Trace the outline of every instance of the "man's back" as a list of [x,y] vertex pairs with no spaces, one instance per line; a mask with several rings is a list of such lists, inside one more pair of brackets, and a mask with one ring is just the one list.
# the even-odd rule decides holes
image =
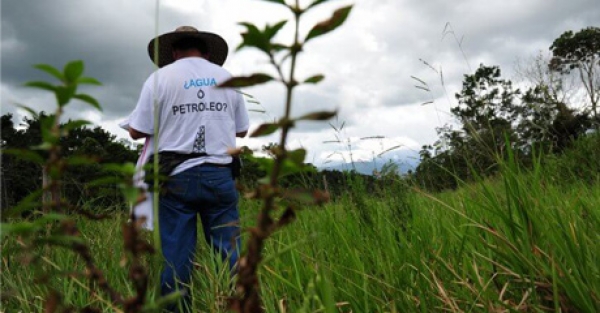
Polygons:
[[230,74],[218,65],[213,64],[202,58],[194,57],[181,59],[156,71],[145,83],[138,105],[141,110],[132,120],[131,124],[135,129],[152,134],[154,130],[153,110],[155,98],[159,109],[159,133],[157,142],[159,151],[174,151],[182,153],[206,153],[208,157],[198,160],[190,160],[176,170],[173,174],[203,162],[220,163],[231,163],[231,158],[227,153],[227,149],[235,146],[235,133],[249,129],[247,114],[241,94],[229,88],[222,89],[215,87],[230,78]]

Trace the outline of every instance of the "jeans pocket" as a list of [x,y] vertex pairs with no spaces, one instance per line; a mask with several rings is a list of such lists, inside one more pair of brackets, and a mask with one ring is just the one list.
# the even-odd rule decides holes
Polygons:
[[238,195],[234,180],[229,176],[228,177],[224,177],[218,180],[213,181],[214,185],[213,186],[214,193],[216,197],[219,204],[224,205],[228,205],[235,204],[238,199]]
[[190,179],[182,176],[176,175],[169,178],[165,185],[166,191],[167,189],[167,194],[170,194],[179,198],[184,198],[188,190],[189,183]]

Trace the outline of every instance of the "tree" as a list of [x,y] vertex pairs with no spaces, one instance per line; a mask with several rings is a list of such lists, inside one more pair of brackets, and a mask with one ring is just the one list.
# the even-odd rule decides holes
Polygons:
[[[69,136],[61,138],[60,146],[64,157],[76,155],[94,158],[96,163],[72,167],[63,174],[63,196],[67,198],[73,203],[90,200],[101,199],[102,203],[93,202],[100,205],[111,205],[122,201],[116,188],[103,187],[90,190],[86,187],[86,183],[107,175],[102,170],[101,163],[118,163],[133,162],[137,160],[138,152],[116,140],[116,136],[99,127],[90,128],[83,126],[73,128],[69,132]],[[2,153],[1,173],[2,177],[2,207],[9,207],[15,204],[41,186],[42,178],[41,165],[14,155]],[[35,117],[24,117],[21,124],[22,128],[17,129],[12,121],[12,114],[6,114],[1,117],[1,139],[2,149],[28,149],[40,145],[42,141],[41,124],[53,117],[42,112]]]
[[1,138],[0,145],[3,148],[13,144],[12,139],[13,141],[17,132],[12,121],[13,115],[9,113],[1,116],[0,125],[1,128],[0,133]]
[[4,209],[16,204],[19,201],[41,187],[42,179],[42,169],[41,165],[5,152],[8,149],[24,149],[30,147],[41,145],[40,119],[46,118],[48,116],[41,111],[38,118],[29,118],[25,117],[20,125],[26,128],[18,130],[12,120],[12,114],[6,114],[1,117],[1,140],[2,144],[1,163],[1,174],[2,194],[0,195],[2,208]]
[[[432,145],[424,146],[421,152],[421,161],[415,172],[415,180],[425,188],[439,190],[456,187],[460,181],[470,181],[474,172],[479,176],[488,176],[496,173],[498,160],[506,155],[507,143],[519,162],[524,165],[530,164],[534,157],[533,152],[561,154],[592,125],[591,113],[599,123],[597,106],[600,99],[600,28],[589,27],[575,34],[571,31],[566,32],[551,45],[552,56],[549,60],[540,55],[534,61],[532,65],[519,73],[532,83],[525,92],[513,87],[512,81],[501,78],[500,67],[482,65],[471,75],[465,75],[461,91],[455,95],[458,105],[450,110],[460,125],[458,129],[446,126],[437,129],[439,140]],[[573,108],[572,95],[581,91],[576,81],[581,81],[588,96],[591,110],[581,111]]]
[[543,85],[539,85],[529,89],[525,93],[522,99],[522,104],[519,109],[520,120],[517,127],[517,132],[523,144],[521,148],[528,154],[533,152],[533,150],[543,153],[561,153],[567,148],[582,134],[592,125],[590,117],[588,112],[579,112],[575,109],[571,108],[564,102],[559,100],[549,91],[547,86]]
[[551,70],[567,75],[576,70],[589,98],[591,110],[595,118],[598,119],[598,113],[597,106],[600,100],[600,27],[587,27],[576,33],[572,31],[567,31],[554,41],[550,48],[552,52],[553,56],[549,64]]
[[538,54],[526,59],[519,59],[515,68],[516,79],[521,83],[532,88],[542,88],[544,93],[544,98],[553,102],[572,103],[575,96],[578,90],[578,83],[576,78],[571,75],[564,75],[559,72],[552,70],[549,65],[552,58],[552,54],[546,54],[540,51]]
[[456,143],[467,148],[462,150],[469,153],[469,163],[482,174],[493,174],[498,155],[503,156],[507,137],[511,143],[516,143],[517,139],[513,126],[517,118],[518,109],[517,100],[520,95],[519,89],[514,89],[511,81],[501,78],[500,68],[496,66],[486,66],[482,64],[473,75],[465,75],[462,91],[455,96],[459,103],[456,107],[451,109],[452,114],[461,122],[465,142],[451,142],[459,139],[456,134],[449,137],[451,145]]

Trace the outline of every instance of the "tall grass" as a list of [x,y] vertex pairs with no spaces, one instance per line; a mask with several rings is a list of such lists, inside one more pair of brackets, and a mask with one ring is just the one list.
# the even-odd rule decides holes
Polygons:
[[[494,179],[464,186],[458,191],[432,195],[415,189],[374,197],[358,186],[336,202],[310,212],[302,211],[297,222],[276,233],[266,245],[260,274],[263,304],[266,312],[520,312],[600,312],[600,185],[575,181],[567,186],[554,182],[541,164],[525,174],[511,161],[503,165],[502,174]],[[200,244],[192,288],[195,310],[201,312],[223,312],[230,282],[228,276],[217,269],[221,268],[205,244]],[[3,255],[3,312],[42,312],[40,295],[45,287],[29,283],[32,272],[14,257]],[[117,220],[89,223],[81,228],[94,251],[122,251],[119,216]],[[99,303],[108,312],[114,311],[102,295],[90,295],[81,291],[87,287],[76,276],[55,281],[53,286],[64,294],[66,303]],[[119,254],[97,254],[99,265],[106,269],[107,278],[118,288],[124,288],[127,277]],[[48,264],[60,271],[71,271],[79,262],[68,253],[56,249],[49,257]],[[257,202],[242,201],[243,225],[250,225],[259,211]],[[4,240],[3,246],[16,243]]]

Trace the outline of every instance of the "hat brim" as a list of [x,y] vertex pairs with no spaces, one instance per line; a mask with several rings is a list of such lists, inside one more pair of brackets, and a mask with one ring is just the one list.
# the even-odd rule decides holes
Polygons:
[[[161,35],[151,40],[148,45],[148,51],[150,59],[159,67],[165,66],[174,62],[172,51],[172,45],[179,40],[185,38],[197,38],[202,40],[205,42],[208,49],[208,61],[221,66],[224,64],[228,54],[228,45],[222,37],[216,34],[208,32],[192,31],[176,31]],[[155,41],[158,40],[158,60],[155,60]]]

